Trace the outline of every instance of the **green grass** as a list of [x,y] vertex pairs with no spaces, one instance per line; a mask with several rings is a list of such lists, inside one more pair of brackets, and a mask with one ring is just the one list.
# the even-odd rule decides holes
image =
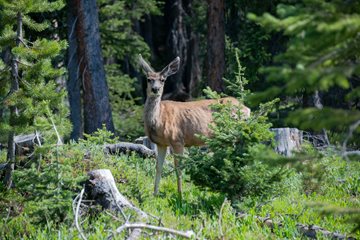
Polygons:
[[[52,148],[49,153],[43,157],[42,167],[39,173],[42,178],[57,178],[62,184],[56,185],[53,190],[41,185],[46,197],[31,201],[31,190],[21,185],[19,179],[15,181],[15,188],[10,191],[0,190],[0,239],[80,239],[77,231],[73,224],[73,212],[66,206],[71,206],[72,199],[76,196],[81,188],[81,181],[86,178],[86,173],[91,170],[104,168],[110,169],[117,183],[117,188],[137,206],[147,212],[161,218],[162,224],[166,227],[182,230],[193,230],[199,239],[268,239],[302,239],[296,228],[296,223],[313,224],[331,231],[337,231],[341,233],[350,233],[355,237],[360,238],[360,231],[351,233],[355,227],[355,223],[349,223],[350,215],[326,214],[321,213],[323,209],[330,206],[337,210],[341,207],[360,209],[359,191],[360,187],[360,162],[347,162],[337,157],[328,157],[321,163],[325,172],[321,181],[309,183],[302,173],[294,173],[285,181],[287,191],[267,199],[252,199],[250,195],[242,201],[234,204],[225,199],[225,195],[196,187],[185,173],[183,201],[179,199],[177,194],[176,179],[170,156],[165,167],[158,198],[152,195],[155,164],[155,159],[141,159],[134,155],[128,156],[107,156],[103,154],[101,147],[88,143],[66,145],[57,150]],[[118,221],[105,212],[96,207],[81,218],[84,231],[88,239],[104,239],[110,234],[109,230],[114,230],[122,224],[120,215]],[[46,204],[53,204],[45,193],[54,193],[54,198],[64,202],[57,203],[61,208],[63,216],[60,220],[43,211],[38,211]],[[284,227],[276,227],[272,230],[256,220],[256,216],[264,217],[269,216],[276,222],[281,222]],[[65,171],[60,175],[51,175],[50,169],[47,176],[43,171],[50,164],[54,164],[61,170],[63,166],[70,166],[70,172]],[[56,198],[56,194],[66,191],[76,191],[70,196],[66,195],[61,198]],[[164,234],[159,233],[155,235],[142,235],[146,238],[167,238]],[[67,183],[69,179],[78,179],[77,187]],[[247,217],[239,218],[239,212],[247,212]],[[222,217],[219,221],[219,213],[223,204]],[[19,165],[17,172],[26,171]],[[23,183],[32,180],[25,177]],[[156,220],[151,220],[151,224],[157,224]],[[1,153],[2,162],[5,156]],[[123,235],[116,238],[123,239]]]

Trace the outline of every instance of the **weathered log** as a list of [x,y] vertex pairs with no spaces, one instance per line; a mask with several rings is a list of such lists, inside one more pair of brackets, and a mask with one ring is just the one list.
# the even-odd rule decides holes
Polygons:
[[[147,136],[142,136],[144,137],[140,137],[136,139],[135,138],[135,143],[144,145],[148,148],[152,150],[156,153],[157,151],[157,145],[150,140]],[[170,154],[170,147],[167,147],[167,154]]]
[[137,144],[126,142],[118,142],[120,143],[112,144],[108,144],[104,146],[104,152],[107,154],[116,154],[123,153],[127,154],[129,152],[135,152],[140,155],[140,156],[145,158],[146,157],[151,158],[149,157],[154,157],[156,156],[156,152],[153,150],[152,150],[141,144]]
[[275,147],[275,151],[280,154],[287,156],[291,156],[293,151],[295,150],[299,150],[303,141],[303,132],[300,130],[296,128],[272,128],[271,131],[275,133],[275,138],[274,136],[276,146]]
[[38,134],[37,136],[34,132],[34,134],[20,135],[15,136],[14,138],[15,146],[15,150],[17,155],[23,155],[30,152],[34,149],[35,145],[40,143],[41,145],[41,136]]
[[156,148],[156,144],[151,141],[147,136],[142,136],[144,137],[140,137],[136,139],[135,138],[135,143],[137,144],[141,144],[152,150],[156,151],[157,150]]
[[298,223],[296,226],[299,232],[305,236],[312,239],[317,239],[318,237],[318,233],[320,233],[325,237],[330,239],[345,240],[355,240],[355,238],[351,237],[349,237],[344,234],[333,232],[331,232],[325,229],[315,225],[307,225]]
[[[356,238],[354,238],[345,234],[338,233],[336,232],[332,232],[318,226],[314,225],[309,225],[298,223],[296,225],[298,231],[304,236],[311,239],[316,239],[320,236],[318,235],[321,234],[325,237],[332,239],[343,240],[356,240]],[[285,225],[281,222],[278,222],[274,221],[269,217],[263,218],[265,217],[255,216],[255,220],[256,219],[262,224],[272,229],[276,227],[282,227]],[[249,216],[249,214],[243,213],[239,213],[238,216],[240,218],[244,218]]]

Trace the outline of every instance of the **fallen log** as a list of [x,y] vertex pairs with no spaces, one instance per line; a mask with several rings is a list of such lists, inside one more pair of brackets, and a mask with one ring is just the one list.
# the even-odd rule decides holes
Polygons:
[[[356,240],[356,238],[354,238],[345,234],[334,232],[329,231],[321,227],[314,225],[309,225],[298,223],[297,222],[296,226],[299,233],[308,238],[313,239],[317,239],[321,233],[323,235],[322,236],[327,238],[339,240]],[[264,218],[259,216],[254,216],[260,223],[272,229],[276,227],[275,226],[279,227],[283,227],[284,226],[282,222],[278,222],[274,221],[269,217]],[[250,215],[245,213],[242,213],[238,214],[239,219],[240,218],[244,218],[249,216]]]
[[104,153],[109,154],[118,154],[120,153],[127,154],[130,152],[134,152],[138,154],[142,157],[144,158],[148,158],[155,157],[156,155],[156,151],[152,150],[141,144],[138,144],[126,142],[118,142],[120,143],[112,144],[106,144],[104,147]]

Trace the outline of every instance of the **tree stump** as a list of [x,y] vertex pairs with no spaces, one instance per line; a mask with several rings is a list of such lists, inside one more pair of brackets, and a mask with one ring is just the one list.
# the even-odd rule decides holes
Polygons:
[[[105,209],[110,209],[110,210],[124,214],[123,209],[128,208],[135,211],[140,217],[143,221],[147,221],[148,217],[146,213],[141,210],[137,208],[124,196],[120,193],[116,186],[114,178],[110,170],[106,169],[100,169],[98,170],[94,170],[88,173],[89,179],[87,183],[85,188],[87,195],[91,200],[95,200],[96,203],[100,205]],[[139,238],[142,230],[139,227],[133,230],[128,239],[135,239]]]
[[17,155],[23,155],[33,151],[36,144],[39,145],[41,145],[41,135],[31,134],[27,134],[29,135],[18,135],[14,137],[15,146],[15,150]]
[[274,136],[276,146],[275,147],[275,151],[280,154],[284,155],[288,157],[291,156],[293,151],[295,150],[299,150],[303,141],[303,132],[300,130],[296,128],[272,128],[271,131],[275,133],[275,138]]

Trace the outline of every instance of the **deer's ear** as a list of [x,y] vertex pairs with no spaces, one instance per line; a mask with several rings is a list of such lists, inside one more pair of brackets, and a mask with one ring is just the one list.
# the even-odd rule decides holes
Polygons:
[[147,74],[151,72],[154,72],[153,68],[145,61],[141,55],[140,53],[139,56],[139,64],[144,71],[146,75]]
[[160,72],[160,75],[164,77],[165,79],[170,76],[174,74],[179,70],[180,64],[180,58],[178,57],[176,57],[173,61]]

